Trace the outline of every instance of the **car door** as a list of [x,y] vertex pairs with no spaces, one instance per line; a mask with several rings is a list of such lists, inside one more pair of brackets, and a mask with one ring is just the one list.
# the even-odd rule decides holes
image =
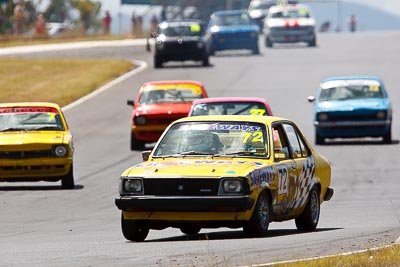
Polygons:
[[273,143],[273,148],[274,166],[275,176],[278,180],[277,191],[274,195],[272,206],[272,212],[273,216],[283,216],[287,214],[291,211],[294,194],[293,195],[294,190],[293,187],[296,180],[297,172],[297,163],[292,157],[290,153],[290,149],[288,141],[283,125],[280,123],[276,123],[272,125]]
[[288,141],[288,145],[291,157],[295,162],[296,167],[297,165],[296,171],[293,171],[293,175],[289,181],[293,184],[288,185],[291,191],[289,194],[290,196],[290,202],[288,208],[295,212],[299,209],[305,204],[310,190],[314,183],[313,179],[315,171],[315,163],[310,150],[307,145],[304,141],[302,136],[296,126],[290,123],[283,123],[282,125],[286,135]]

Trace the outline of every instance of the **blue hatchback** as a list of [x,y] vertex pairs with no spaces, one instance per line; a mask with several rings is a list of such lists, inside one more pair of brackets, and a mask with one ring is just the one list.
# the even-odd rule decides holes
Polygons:
[[207,47],[208,47],[210,55],[214,55],[216,51],[246,49],[251,50],[253,54],[259,54],[259,50],[258,39],[260,32],[259,26],[249,16],[247,10],[225,10],[215,12],[211,15],[207,31],[206,38]]
[[324,144],[326,138],[348,138],[371,137],[382,137],[383,143],[391,143],[392,110],[390,101],[384,85],[382,81],[379,77],[369,76],[350,76],[346,77],[334,77],[323,80],[318,91],[317,97],[311,96],[307,100],[314,103],[315,144]]

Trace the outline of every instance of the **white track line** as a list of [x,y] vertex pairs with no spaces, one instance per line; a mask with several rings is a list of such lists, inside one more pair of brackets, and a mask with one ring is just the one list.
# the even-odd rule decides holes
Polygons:
[[71,109],[76,106],[81,104],[98,95],[106,91],[111,88],[115,85],[132,76],[142,71],[146,68],[147,68],[147,63],[143,61],[134,60],[133,63],[134,64],[139,66],[127,73],[126,73],[112,81],[99,88],[87,95],[63,107],[62,110],[65,111]]

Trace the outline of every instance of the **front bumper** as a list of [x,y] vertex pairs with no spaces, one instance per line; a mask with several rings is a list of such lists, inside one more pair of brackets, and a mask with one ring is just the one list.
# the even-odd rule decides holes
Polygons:
[[211,46],[214,51],[230,50],[241,49],[248,49],[252,50],[257,49],[258,45],[258,33],[254,33],[254,37],[249,36],[244,37],[239,35],[216,35],[212,36],[212,44]]
[[4,159],[0,160],[0,181],[30,181],[43,180],[47,181],[58,180],[67,174],[72,166],[72,158],[68,157],[66,158],[51,158],[29,159]]
[[304,30],[297,30],[299,31],[293,30],[289,30],[285,31],[281,30],[282,31],[270,32],[268,35],[268,39],[269,37],[271,41],[275,43],[287,43],[306,42],[310,42],[314,41],[315,37],[315,33],[314,31]]
[[256,199],[248,196],[211,196],[203,197],[187,196],[172,197],[142,196],[137,196],[133,197],[127,196],[114,199],[116,206],[121,210],[129,212],[137,211],[138,212],[149,211],[172,212],[243,212],[251,210]]
[[390,132],[391,128],[391,120],[375,120],[373,121],[337,121],[321,122],[315,121],[314,125],[318,134],[322,137],[359,137],[368,137],[366,136],[375,137],[379,137],[386,134]]

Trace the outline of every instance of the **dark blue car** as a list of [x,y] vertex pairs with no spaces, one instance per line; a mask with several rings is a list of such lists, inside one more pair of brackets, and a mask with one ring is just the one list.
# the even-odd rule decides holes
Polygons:
[[206,40],[210,55],[214,55],[216,51],[246,49],[251,50],[253,54],[259,54],[259,49],[258,40],[260,31],[259,27],[249,16],[248,12],[245,10],[226,10],[215,12],[211,15],[206,36]]
[[365,76],[351,76],[347,77],[334,77],[326,79],[321,82],[317,97],[311,96],[307,99],[311,102],[314,102],[314,110],[315,144],[324,144],[327,138],[348,138],[371,137],[382,137],[383,143],[391,143],[392,110],[390,100],[383,83],[379,77]]

